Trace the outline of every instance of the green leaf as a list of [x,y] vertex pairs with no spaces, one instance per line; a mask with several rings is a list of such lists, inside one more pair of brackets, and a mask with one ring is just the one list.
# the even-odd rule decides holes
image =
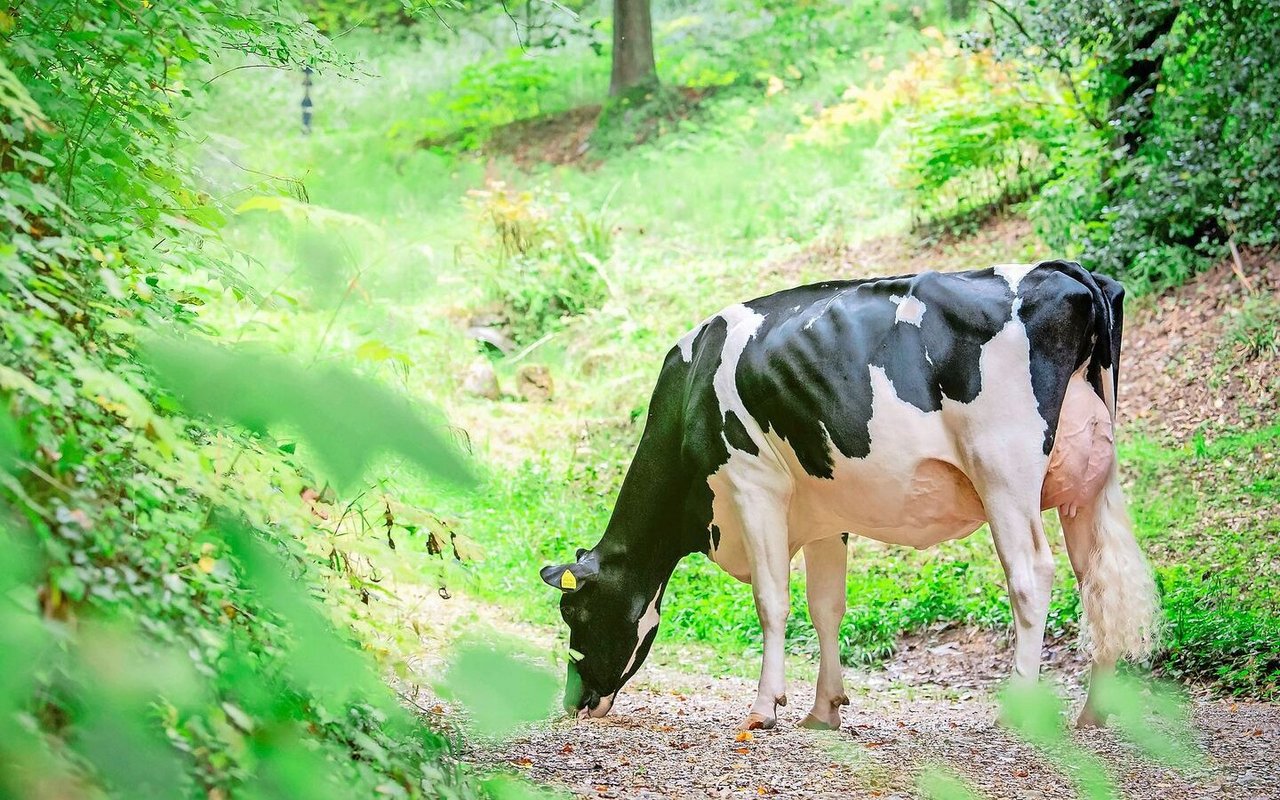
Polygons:
[[447,696],[458,701],[466,708],[477,731],[487,736],[503,736],[518,725],[546,718],[552,707],[558,688],[557,682],[550,672],[493,645],[476,641],[460,644],[453,655],[440,689]]
[[430,424],[401,397],[375,383],[333,366],[311,371],[286,358],[245,348],[225,349],[205,342],[154,340],[145,349],[146,357],[155,369],[159,379],[191,411],[235,423],[257,433],[266,433],[272,425],[282,425],[300,434],[339,487],[351,487],[379,454],[398,453],[428,472],[461,483],[471,482],[469,471],[440,428]]

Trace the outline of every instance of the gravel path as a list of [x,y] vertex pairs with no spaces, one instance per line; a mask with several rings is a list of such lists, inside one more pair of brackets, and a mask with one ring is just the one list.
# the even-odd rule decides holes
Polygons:
[[[731,728],[752,695],[753,685],[740,678],[706,680],[693,694],[671,693],[650,686],[624,694],[608,718],[583,722],[559,722],[493,750],[477,751],[474,756],[485,762],[506,761],[535,782],[559,785],[579,796],[608,798],[779,797],[917,797],[914,781],[922,764],[939,764],[959,773],[992,798],[1074,798],[1077,793],[1068,777],[994,724],[994,707],[984,699],[954,700],[921,691],[890,690],[855,698],[840,732],[814,732],[796,727],[805,709],[784,710],[778,728],[739,742]],[[1280,715],[1271,705],[1195,702],[1194,719],[1214,766],[1193,776],[1142,761],[1133,749],[1107,730],[1076,733],[1075,741],[1102,758],[1127,798],[1279,798]],[[812,687],[793,685],[792,692],[798,702]]]
[[[851,698],[840,732],[814,732],[797,727],[814,695],[811,682],[789,680],[790,706],[779,710],[779,727],[740,738],[733,729],[754,696],[754,683],[744,678],[697,675],[677,666],[646,667],[638,684],[625,689],[608,718],[580,722],[562,720],[534,729],[502,745],[474,749],[467,758],[490,766],[503,762],[535,782],[557,786],[583,798],[834,797],[916,798],[916,781],[923,766],[936,765],[958,774],[988,798],[1077,798],[1078,793],[1068,774],[994,723],[996,709],[990,694],[1007,665],[1002,647],[986,635],[962,634],[908,645],[887,671],[846,672]],[[1192,717],[1209,764],[1192,772],[1153,764],[1111,730],[1074,731],[1073,742],[1099,758],[1126,798],[1280,798],[1280,706],[1202,698],[1191,702]],[[1047,659],[1058,668],[1049,678],[1061,681],[1076,708],[1082,700],[1075,661],[1051,647]]]
[[[841,731],[815,732],[797,727],[812,700],[814,664],[800,657],[788,658],[790,706],[779,709],[778,727],[740,739],[734,729],[755,695],[754,680],[724,674],[724,663],[694,650],[660,642],[635,680],[622,691],[611,714],[600,720],[559,720],[531,726],[513,739],[497,744],[472,741],[461,756],[485,772],[505,768],[530,780],[588,798],[722,798],[764,797],[919,798],[916,782],[922,768],[938,766],[960,775],[985,798],[1073,798],[1080,796],[1068,774],[996,724],[993,692],[1009,672],[1010,654],[1002,636],[953,627],[907,639],[884,669],[845,671],[850,702]],[[1073,731],[1073,742],[1099,759],[1126,799],[1179,800],[1186,798],[1280,799],[1280,705],[1199,697],[1190,699],[1191,715],[1208,766],[1180,765],[1176,768],[1151,763],[1111,730]],[[422,676],[439,675],[441,644],[476,626],[550,650],[554,633],[510,620],[504,612],[474,603],[444,603],[432,593],[423,593],[406,615],[434,645],[423,650],[414,670]],[[1085,666],[1068,644],[1051,642],[1045,648],[1045,674],[1078,709],[1083,699],[1080,677]],[[400,687],[438,725],[461,732],[461,710],[433,696],[424,680]],[[755,658],[745,659],[735,672],[754,665]]]

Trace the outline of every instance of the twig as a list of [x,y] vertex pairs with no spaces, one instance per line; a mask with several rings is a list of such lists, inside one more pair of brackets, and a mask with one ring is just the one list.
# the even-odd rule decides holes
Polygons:
[[519,30],[519,24],[508,8],[507,0],[500,0],[504,12],[511,21],[517,37],[517,40],[523,53],[528,53],[527,49]]
[[1244,287],[1248,295],[1254,294],[1254,287],[1244,272],[1243,264],[1235,239],[1234,231],[1227,240],[1228,245],[1232,258],[1232,270]]
[[248,64],[241,65],[224,70],[201,84],[201,88],[207,86],[216,80],[232,72],[245,69],[265,68],[276,69],[285,69],[281,66],[272,64]]
[[443,17],[435,5],[428,0],[424,0],[425,3],[440,23],[448,30],[456,35],[456,31]]
[[985,0],[989,5],[995,8],[1012,23],[1026,40],[1031,44],[1040,48],[1054,60],[1058,65],[1059,70],[1065,79],[1077,107],[1092,127],[1099,130],[1105,127],[1104,122],[1093,115],[1082,100],[1072,76],[1070,67],[1065,58],[1058,53],[1054,48],[1045,46],[1034,38],[1015,14],[996,0]]
[[555,332],[549,332],[541,337],[537,340],[524,348],[515,355],[508,359],[506,363],[513,364],[521,360],[534,350],[555,336]]

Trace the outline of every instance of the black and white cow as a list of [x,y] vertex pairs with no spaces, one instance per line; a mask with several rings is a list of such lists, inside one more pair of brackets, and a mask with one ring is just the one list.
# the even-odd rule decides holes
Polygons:
[[[606,715],[622,685],[638,670],[654,641],[665,589],[677,561],[702,551],[731,575],[752,585],[764,641],[758,696],[740,727],[769,728],[785,701],[784,648],[791,557],[804,550],[809,610],[822,650],[815,703],[802,725],[838,728],[845,698],[836,639],[846,603],[846,533],[921,549],[966,536],[987,522],[1005,572],[1015,621],[1014,679],[1036,680],[1054,569],[1040,511],[1056,507],[1087,615],[1096,678],[1123,657],[1149,654],[1158,610],[1151,572],[1131,532],[1116,468],[1113,436],[1122,314],[1123,287],[1072,262],[1053,261],[949,274],[936,273],[802,286],[724,309],[685,335],[666,357],[651,401],[646,426],[603,538],[591,550],[579,550],[574,563],[542,569],[543,580],[564,592],[561,605],[576,663],[570,665],[564,705],[582,717]],[[1100,723],[1091,692],[1080,723]]]

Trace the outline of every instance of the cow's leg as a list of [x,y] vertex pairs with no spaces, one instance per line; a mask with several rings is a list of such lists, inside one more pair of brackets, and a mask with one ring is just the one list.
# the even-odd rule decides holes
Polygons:
[[801,723],[803,728],[838,730],[841,723],[841,707],[849,702],[844,690],[839,652],[839,628],[846,609],[846,570],[847,546],[843,537],[833,537],[809,543],[803,547],[806,570],[808,610],[820,643],[820,662],[814,707]]
[[997,491],[983,497],[995,546],[1005,572],[1015,624],[1015,646],[1013,672],[1015,681],[1033,683],[1039,674],[1045,628],[1054,574],[1054,562],[1044,530],[1039,510],[1038,496],[1025,497],[1025,493]]
[[1077,723],[1082,726],[1100,725],[1105,717],[1098,704],[1100,689],[1112,675],[1118,658],[1126,655],[1140,660],[1149,656],[1154,646],[1159,624],[1159,600],[1152,572],[1133,534],[1117,472],[1113,469],[1100,493],[1073,515],[1060,513],[1068,551],[1080,588],[1089,637],[1093,666],[1088,698]]
[[789,584],[790,557],[787,524],[789,491],[774,491],[757,484],[744,491],[735,492],[735,501],[741,517],[754,597],[763,635],[763,657],[757,697],[747,717],[738,727],[743,730],[772,728],[776,723],[776,706],[786,705],[785,686],[785,628],[790,609]]

